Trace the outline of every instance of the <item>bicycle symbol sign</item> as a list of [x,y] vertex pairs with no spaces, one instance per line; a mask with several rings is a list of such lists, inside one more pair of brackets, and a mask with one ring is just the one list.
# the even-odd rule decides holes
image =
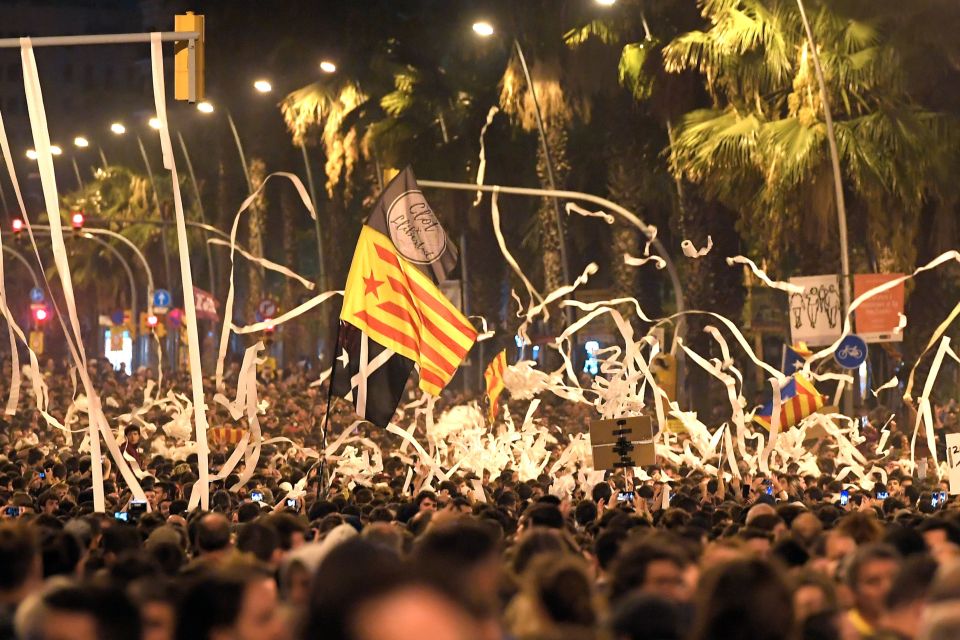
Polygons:
[[847,335],[839,344],[834,354],[835,361],[842,367],[848,369],[856,369],[866,360],[868,351],[866,343],[859,336],[853,335]]

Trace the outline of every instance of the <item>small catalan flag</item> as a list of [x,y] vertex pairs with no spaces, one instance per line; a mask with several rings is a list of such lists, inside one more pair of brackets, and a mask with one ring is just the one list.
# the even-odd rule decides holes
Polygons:
[[503,373],[507,366],[506,359],[506,350],[503,350],[492,360],[486,369],[484,374],[484,378],[486,385],[486,392],[489,403],[489,419],[492,424],[494,422],[498,413],[499,403],[498,405],[499,397],[504,388]]
[[[781,390],[780,429],[787,429],[796,425],[802,420],[825,405],[824,399],[809,380],[800,374],[796,374]],[[753,420],[769,431],[771,427],[772,407],[772,400],[761,407],[754,416]]]

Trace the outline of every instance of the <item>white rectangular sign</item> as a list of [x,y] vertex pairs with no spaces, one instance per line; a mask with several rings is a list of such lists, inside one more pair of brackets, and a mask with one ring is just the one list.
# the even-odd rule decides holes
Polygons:
[[839,278],[836,274],[790,278],[789,282],[803,288],[803,293],[789,293],[789,316],[792,343],[804,342],[811,347],[830,345],[841,335],[843,322]]
[[949,433],[945,435],[946,441],[949,484],[949,493],[952,495],[960,494],[960,433]]

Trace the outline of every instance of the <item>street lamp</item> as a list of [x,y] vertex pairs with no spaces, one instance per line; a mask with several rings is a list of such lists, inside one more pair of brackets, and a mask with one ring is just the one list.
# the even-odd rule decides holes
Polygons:
[[328,60],[324,60],[320,62],[319,66],[322,72],[330,74],[336,72],[337,68],[336,64]]
[[199,103],[198,102],[197,107],[198,111],[208,114],[214,112],[214,107],[209,101],[203,101]]
[[151,117],[148,121],[149,127],[155,130],[159,130],[161,125],[160,120],[156,117]]
[[484,21],[477,21],[472,26],[473,31],[479,36],[486,38],[492,36],[495,32],[495,30],[491,23]]
[[79,148],[84,148],[88,147],[90,143],[85,137],[81,136],[74,137],[74,145]]
[[256,91],[260,93],[268,93],[272,91],[272,84],[268,80],[264,79],[257,79],[253,85]]
[[33,149],[28,149],[26,152],[26,157],[31,160],[36,161],[38,157],[37,152]]
[[110,125],[110,129],[114,134],[118,135],[122,135],[126,132],[126,128],[121,122],[115,122]]
[[50,146],[51,154],[57,156],[58,156],[62,154],[62,148],[57,145],[52,145]]
[[610,6],[614,5],[617,1],[618,0],[595,0],[596,4],[603,6]]
[[[535,86],[532,80],[524,52],[517,37],[513,37],[513,44],[525,78],[535,109],[534,113],[545,163],[547,181],[551,191],[557,191],[552,157],[545,133],[541,109]],[[555,223],[557,228],[561,264],[564,281],[568,283],[572,282],[571,278],[562,216],[559,199],[554,196]],[[485,21],[477,21],[472,26],[473,30],[479,37],[486,38],[492,36],[495,32],[493,25]],[[573,319],[572,308],[567,309],[571,324]]]

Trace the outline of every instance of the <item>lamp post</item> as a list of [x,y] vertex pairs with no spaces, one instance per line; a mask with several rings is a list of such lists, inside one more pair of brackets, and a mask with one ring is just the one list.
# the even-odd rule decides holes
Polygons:
[[[517,54],[534,106],[534,113],[543,155],[549,189],[553,192],[557,190],[552,158],[545,131],[539,99],[529,70],[524,52],[518,38],[513,37],[513,46]],[[569,261],[567,253],[566,238],[560,204],[558,198],[553,197],[555,223],[557,228],[562,271],[564,280],[568,285],[571,281]],[[491,23],[484,21],[479,21],[472,25],[473,32],[483,38],[492,37],[496,31]],[[568,317],[572,319],[572,309],[568,309]]]
[[[851,301],[849,255],[845,201],[838,150],[830,105],[822,67],[812,29],[807,17],[803,0],[797,0],[797,4],[805,32],[819,88],[823,108],[834,181],[834,187],[838,221],[838,233],[840,245],[842,308],[843,317],[846,317]],[[853,370],[854,388],[844,397],[844,411],[850,416],[853,411],[853,396],[857,387],[857,371]]]

